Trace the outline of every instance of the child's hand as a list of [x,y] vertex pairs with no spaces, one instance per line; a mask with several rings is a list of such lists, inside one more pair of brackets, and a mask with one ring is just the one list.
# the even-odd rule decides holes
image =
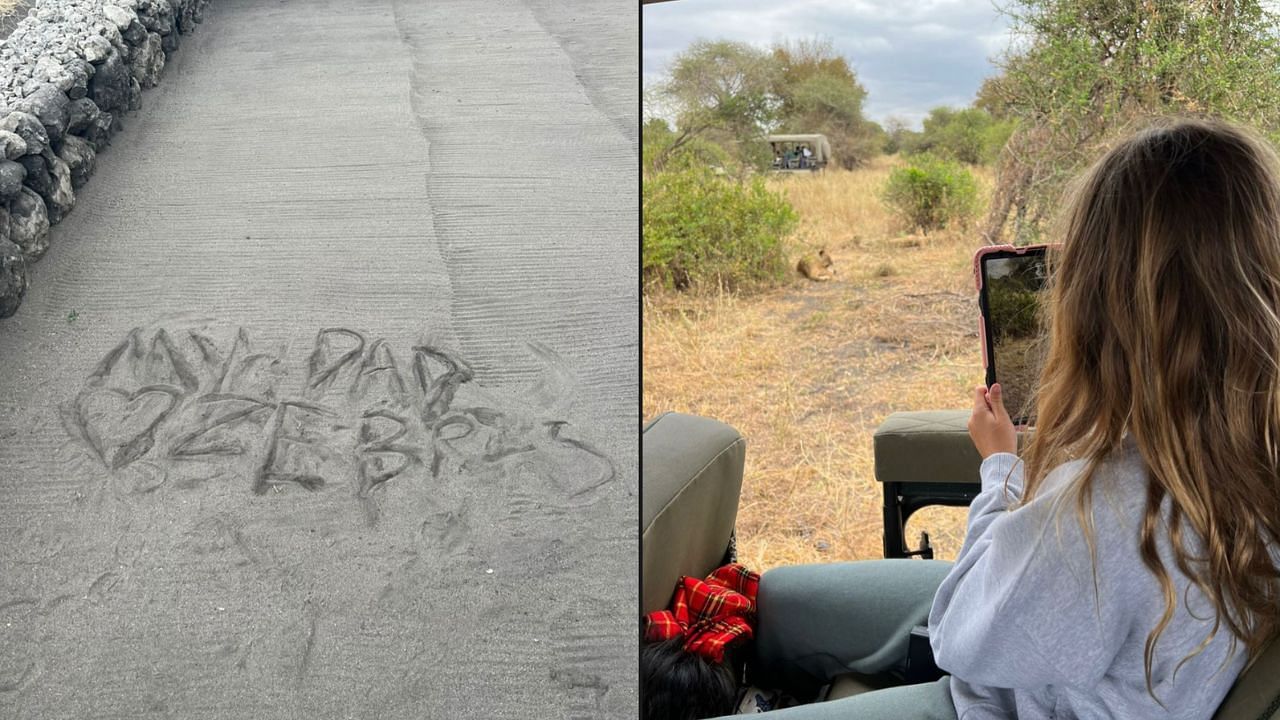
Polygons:
[[999,452],[1016,453],[1017,447],[1016,431],[1010,417],[1003,404],[1001,385],[997,383],[991,386],[990,390],[980,385],[975,388],[975,403],[973,412],[967,426],[970,435],[980,455],[984,460],[991,455]]

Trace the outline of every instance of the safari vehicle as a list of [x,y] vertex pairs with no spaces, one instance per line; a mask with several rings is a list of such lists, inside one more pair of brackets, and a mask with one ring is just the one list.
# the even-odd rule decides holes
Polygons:
[[[642,499],[642,613],[665,609],[682,574],[701,578],[733,557],[734,529],[747,443],[733,428],[712,419],[669,412],[651,421],[643,430]],[[978,494],[980,458],[967,433],[969,410],[894,413],[873,433],[875,476],[884,491],[884,555],[891,558],[932,557],[926,536],[914,550],[904,544],[904,525],[913,512],[928,505],[966,505]],[[1280,643],[1274,643],[1242,674],[1214,716],[1214,720],[1280,720]],[[791,688],[779,670],[769,628],[780,608],[794,607],[796,590],[788,587],[788,573],[764,572],[757,595],[757,641],[747,668],[753,682],[812,696],[813,688]],[[872,676],[849,671],[832,679],[816,696],[821,700],[832,700],[894,685],[931,680],[941,675],[928,658],[914,651],[929,644],[914,641],[928,630],[920,626],[913,630],[906,671]],[[802,599],[816,606],[833,604],[830,599]],[[825,628],[815,627],[811,634],[820,639]]]
[[[803,171],[816,172],[824,169],[831,159],[831,149],[828,139],[823,134],[779,134],[766,136],[766,140],[773,151],[773,162],[771,170],[778,172],[799,172]],[[804,152],[807,148],[810,154],[806,157]]]

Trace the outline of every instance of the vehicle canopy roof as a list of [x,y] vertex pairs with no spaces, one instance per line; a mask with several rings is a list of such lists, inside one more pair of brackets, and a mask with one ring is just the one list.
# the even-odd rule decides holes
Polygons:
[[765,137],[770,144],[779,143],[804,144],[809,146],[816,162],[828,162],[831,158],[831,150],[830,145],[824,134],[775,134]]

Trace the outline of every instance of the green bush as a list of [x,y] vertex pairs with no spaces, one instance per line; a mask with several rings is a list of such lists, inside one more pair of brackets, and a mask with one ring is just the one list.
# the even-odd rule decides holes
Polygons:
[[988,298],[990,305],[990,313],[996,334],[995,340],[1002,340],[1009,337],[1033,337],[1039,332],[1039,294],[1033,290],[1022,288],[1001,279],[992,279]]
[[883,192],[883,201],[910,226],[925,231],[959,225],[964,226],[977,212],[977,185],[972,175],[960,163],[924,155],[913,158],[909,164],[896,168],[890,175]]
[[777,283],[787,276],[788,264],[783,239],[796,226],[797,214],[781,196],[768,191],[759,176],[741,183],[719,176],[709,168],[691,162],[646,175],[643,180],[643,277],[646,290],[655,287],[684,289],[711,284],[729,289]]

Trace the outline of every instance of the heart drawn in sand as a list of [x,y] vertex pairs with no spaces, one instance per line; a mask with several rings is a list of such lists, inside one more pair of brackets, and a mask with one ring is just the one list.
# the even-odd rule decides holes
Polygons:
[[113,388],[88,388],[76,398],[73,408],[73,418],[83,437],[104,463],[114,471],[124,467],[145,455],[153,447],[155,430],[176,407],[182,394],[178,388],[166,385],[150,385],[131,392]]

